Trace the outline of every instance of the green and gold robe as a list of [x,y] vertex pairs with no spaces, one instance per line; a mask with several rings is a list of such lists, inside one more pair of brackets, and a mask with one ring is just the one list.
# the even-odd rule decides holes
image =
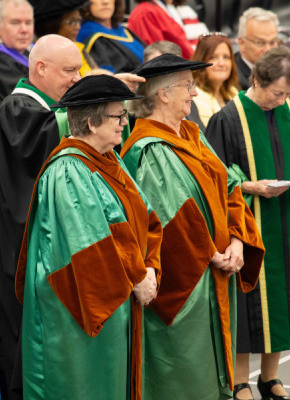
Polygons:
[[[290,349],[290,222],[290,190],[280,196],[271,198],[255,195],[252,204],[252,209],[265,246],[266,252],[258,284],[254,291],[246,295],[238,295],[238,353],[271,353]],[[254,181],[266,179],[290,180],[290,120],[289,101],[269,112],[264,111],[241,91],[238,96],[211,119],[206,132],[206,136],[219,156],[228,167],[238,166],[243,173],[245,178],[241,181],[248,180]]]
[[78,400],[83,399],[90,400],[142,400],[142,308],[132,293],[132,288],[146,276],[146,267],[156,268],[158,284],[160,279],[159,257],[162,230],[160,222],[146,199],[130,178],[122,161],[113,151],[102,156],[90,146],[79,140],[63,138],[61,143],[52,153],[42,170],[36,183],[19,260],[16,279],[16,291],[18,299],[24,302],[23,325],[23,370],[24,400]]

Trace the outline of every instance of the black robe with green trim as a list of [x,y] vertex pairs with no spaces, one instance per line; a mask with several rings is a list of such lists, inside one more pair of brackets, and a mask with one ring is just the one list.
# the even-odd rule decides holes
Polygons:
[[[290,349],[290,268],[289,255],[290,233],[290,191],[282,195],[268,199],[260,196],[254,196],[252,207],[256,221],[260,226],[262,237],[266,250],[265,258],[258,284],[254,291],[246,294],[238,293],[238,346],[237,351],[241,353],[271,353]],[[284,180],[290,180],[290,111],[287,103],[274,109],[272,113],[265,112],[246,96],[243,91],[237,97],[211,118],[205,133],[207,138],[219,156],[228,167],[234,164],[238,165],[249,180],[273,179]]]

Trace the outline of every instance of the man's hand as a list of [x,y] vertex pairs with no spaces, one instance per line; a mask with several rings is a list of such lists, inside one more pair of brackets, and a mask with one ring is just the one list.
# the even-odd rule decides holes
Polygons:
[[114,76],[114,77],[119,79],[128,86],[131,91],[134,92],[137,88],[139,83],[146,82],[146,79],[137,75],[129,73],[120,73],[115,75]]

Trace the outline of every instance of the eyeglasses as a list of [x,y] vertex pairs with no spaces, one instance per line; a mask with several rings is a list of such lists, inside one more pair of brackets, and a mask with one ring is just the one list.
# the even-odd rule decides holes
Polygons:
[[167,86],[167,88],[176,87],[186,87],[188,92],[192,91],[191,90],[196,88],[196,84],[195,81],[189,81],[185,84],[179,84]]
[[129,112],[125,109],[124,109],[121,115],[104,115],[105,117],[112,118],[118,118],[119,120],[119,125],[121,126],[125,118],[126,120],[128,113]]
[[252,43],[256,46],[262,48],[267,46],[268,44],[270,47],[274,47],[278,44],[278,40],[277,38],[270,41],[266,41],[257,39],[250,39],[246,37],[243,37],[243,39],[247,40]]
[[207,32],[209,33],[204,33],[200,35],[199,34],[198,40],[200,40],[204,38],[215,36],[227,37],[227,34],[226,34],[222,32]]
[[83,18],[77,18],[79,19],[63,20],[62,23],[67,24],[72,27],[73,27],[79,24],[80,25],[81,25],[83,20],[81,19]]

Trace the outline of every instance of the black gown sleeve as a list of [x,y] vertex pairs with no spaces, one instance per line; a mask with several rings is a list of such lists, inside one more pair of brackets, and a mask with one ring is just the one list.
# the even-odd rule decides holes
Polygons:
[[[114,40],[100,36],[94,43],[89,53],[90,55],[100,68],[106,68],[110,70],[115,73],[130,72],[139,66],[141,63],[138,57],[120,41]],[[133,37],[145,47],[145,44],[130,31]],[[83,42],[86,46],[91,39],[92,35]]]
[[191,110],[190,114],[185,118],[188,120],[194,122],[198,125],[199,129],[204,133],[205,131],[205,127],[202,121],[201,121],[197,106],[196,105],[194,101],[195,100],[192,100],[191,105]]
[[42,165],[50,153],[59,143],[59,134],[58,127],[54,112],[43,108],[35,99],[22,95],[11,95],[5,98],[0,106],[0,168],[1,172],[0,189],[0,233],[1,237],[0,244],[0,252],[5,261],[2,268],[8,269],[12,277],[15,272],[17,260],[34,183]]
[[222,110],[212,116],[210,119],[205,132],[205,136],[223,162],[229,167],[235,164],[239,166],[246,176],[250,179],[250,175],[246,148],[243,131],[238,112],[233,101],[230,101]]
[[21,396],[21,336],[20,338],[22,308],[18,302],[14,290],[14,279],[31,196],[35,180],[42,165],[50,153],[59,144],[59,134],[54,112],[44,109],[38,102],[28,96],[15,94],[6,97],[0,105],[0,231],[0,291],[1,305],[0,309],[1,339],[1,354],[2,360],[1,365],[4,369],[8,391],[8,398],[16,397],[16,391]]
[[212,116],[209,121],[209,122],[205,131],[205,135],[207,139],[212,146],[219,157],[229,168],[232,160],[229,154],[232,152],[232,147],[231,142],[229,138],[228,122],[225,114],[221,111]]

